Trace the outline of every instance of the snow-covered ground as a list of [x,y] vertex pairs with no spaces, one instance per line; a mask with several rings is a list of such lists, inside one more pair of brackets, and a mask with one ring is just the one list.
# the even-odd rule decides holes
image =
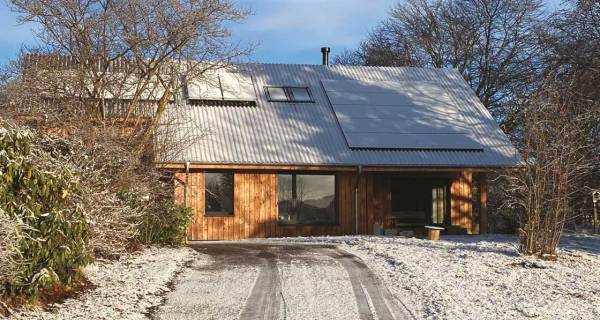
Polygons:
[[190,248],[163,248],[151,247],[142,251],[124,256],[118,261],[98,261],[84,269],[85,277],[96,286],[73,299],[68,299],[62,303],[53,305],[49,311],[37,309],[20,311],[11,315],[9,319],[84,319],[88,320],[101,319],[147,319],[146,314],[151,308],[161,304],[165,293],[169,291],[168,284],[180,270],[182,270],[189,261],[197,261],[202,258]]
[[[156,310],[153,318],[168,320],[197,319],[220,319],[224,320],[245,319],[313,319],[348,320],[359,318],[356,300],[348,273],[335,259],[319,251],[321,247],[305,246],[270,245],[270,242],[259,246],[253,241],[240,241],[242,242],[198,243],[193,245],[206,260],[192,263],[189,269],[178,277],[174,283],[174,290],[166,295],[165,303]],[[272,312],[264,312],[269,308],[273,308]]]
[[301,238],[279,239],[285,241],[333,243],[358,256],[386,283],[394,295],[403,302],[417,318],[434,319],[521,319],[525,318],[544,319],[600,319],[600,236],[566,235],[561,245],[559,260],[554,263],[518,255],[515,237],[500,235],[481,236],[445,236],[442,241],[434,242],[421,239],[362,236]]
[[167,293],[165,303],[158,308],[152,318],[164,320],[177,319],[237,319],[244,306],[259,271],[257,267],[248,265],[241,267],[239,265],[223,264],[218,267],[214,267],[215,261],[208,255],[201,254],[202,259],[193,262],[187,270],[178,276],[174,283],[174,291]]
[[[498,235],[478,236],[444,236],[442,241],[435,242],[413,238],[362,236],[270,239],[246,241],[246,245],[304,242],[334,244],[340,248],[361,258],[389,288],[393,295],[419,319],[600,319],[600,236],[570,235],[563,238],[558,262],[551,262],[518,255],[515,237]],[[283,303],[279,305],[288,319],[357,319],[357,304],[348,274],[337,259],[333,259],[320,249],[296,248],[292,246],[278,246],[234,255],[226,253],[221,256],[208,252],[198,253],[188,248],[150,248],[113,262],[100,261],[85,269],[86,276],[96,287],[52,307],[51,311],[36,310],[20,311],[12,315],[11,319],[145,319],[151,314],[155,318],[206,318],[235,319],[241,314],[264,265],[264,252],[268,252],[276,274],[276,286]],[[181,299],[168,287],[173,280]]]
[[348,274],[339,262],[330,257],[308,251],[300,255],[295,254],[287,259],[280,259],[278,266],[281,279],[281,290],[285,303],[286,314],[279,319],[322,319],[339,320],[358,319],[358,312],[356,300]]

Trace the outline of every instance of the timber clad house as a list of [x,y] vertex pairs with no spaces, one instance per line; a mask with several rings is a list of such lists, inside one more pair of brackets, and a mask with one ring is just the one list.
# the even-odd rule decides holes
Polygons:
[[233,70],[214,72],[214,81],[190,81],[187,86],[185,113],[195,124],[182,126],[180,130],[193,130],[197,127],[209,128],[211,134],[190,144],[178,161],[161,164],[175,172],[175,191],[177,201],[190,207],[195,215],[189,230],[189,240],[219,240],[273,237],[394,233],[405,230],[422,233],[425,226],[443,226],[448,234],[484,234],[487,228],[486,193],[486,173],[496,170],[520,167],[523,163],[516,151],[457,70],[423,68],[269,64],[241,64]]

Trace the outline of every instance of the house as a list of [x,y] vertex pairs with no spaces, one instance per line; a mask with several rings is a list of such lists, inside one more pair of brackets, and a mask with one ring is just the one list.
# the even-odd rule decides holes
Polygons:
[[422,232],[425,225],[444,226],[447,233],[475,234],[487,232],[486,174],[494,170],[521,167],[522,162],[517,152],[457,70],[401,67],[329,66],[324,56],[324,65],[244,64],[212,74],[213,81],[190,81],[187,86],[185,113],[193,122],[177,129],[182,131],[209,129],[210,134],[191,142],[177,160],[161,165],[176,172],[175,190],[177,201],[191,207],[195,218],[189,229],[190,240],[221,240],[269,237],[368,234],[406,230]]

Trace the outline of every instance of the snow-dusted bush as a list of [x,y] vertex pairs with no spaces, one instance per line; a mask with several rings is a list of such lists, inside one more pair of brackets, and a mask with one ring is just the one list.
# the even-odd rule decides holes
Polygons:
[[[8,294],[24,294],[35,296],[42,290],[59,285],[68,285],[79,277],[81,268],[92,261],[92,255],[88,243],[88,231],[89,227],[80,204],[80,189],[77,176],[66,166],[61,167],[50,161],[51,157],[35,147],[36,135],[28,131],[4,123],[0,130],[0,202],[1,214],[9,227],[6,239],[17,238],[7,242],[5,257],[12,267],[2,284]],[[10,261],[21,261],[18,265]]]
[[132,160],[120,155],[127,154],[108,143],[89,146],[79,142],[70,142],[69,152],[62,153],[63,162],[71,165],[80,177],[80,182],[82,189],[82,204],[85,210],[86,217],[91,226],[90,235],[90,243],[97,255],[108,257],[116,256],[125,253],[137,234],[137,222],[145,209],[145,205],[133,205],[123,200],[119,195],[123,189],[128,190],[133,193],[141,193],[145,191],[144,183],[135,183],[131,167]]
[[150,244],[157,244],[178,245],[186,243],[187,239],[187,233],[188,227],[192,219],[192,214],[190,209],[184,206],[176,204],[173,199],[167,198],[168,199],[158,200],[148,207],[143,216],[141,216],[138,227],[139,232],[138,236],[139,242]]
[[[8,217],[1,207],[0,210],[0,284],[8,283],[18,275],[18,271],[22,266],[23,262],[18,259],[18,242],[21,236],[20,231],[20,226],[15,220]],[[0,296],[6,295],[6,289],[4,285],[0,285]]]

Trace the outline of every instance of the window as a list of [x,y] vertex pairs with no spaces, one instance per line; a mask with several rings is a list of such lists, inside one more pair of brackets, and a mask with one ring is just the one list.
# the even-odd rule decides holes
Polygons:
[[233,215],[233,184],[234,178],[233,173],[225,173],[207,172],[205,175],[205,215]]
[[267,92],[268,100],[272,102],[314,102],[308,87],[272,87],[268,86],[270,87],[265,87]]
[[289,90],[291,93],[294,102],[312,102],[312,98],[309,92],[307,87],[290,87]]
[[278,215],[279,223],[287,225],[306,224],[335,224],[337,221],[335,206],[335,175],[309,174],[280,174],[278,177],[278,205],[279,211]]
[[432,212],[431,220],[432,224],[437,225],[443,225],[445,216],[446,208],[446,202],[447,198],[446,193],[446,187],[443,185],[434,185],[431,190],[432,190],[432,208],[431,212]]
[[287,101],[289,100],[284,88],[282,87],[268,87],[266,88],[268,95],[269,101]]

